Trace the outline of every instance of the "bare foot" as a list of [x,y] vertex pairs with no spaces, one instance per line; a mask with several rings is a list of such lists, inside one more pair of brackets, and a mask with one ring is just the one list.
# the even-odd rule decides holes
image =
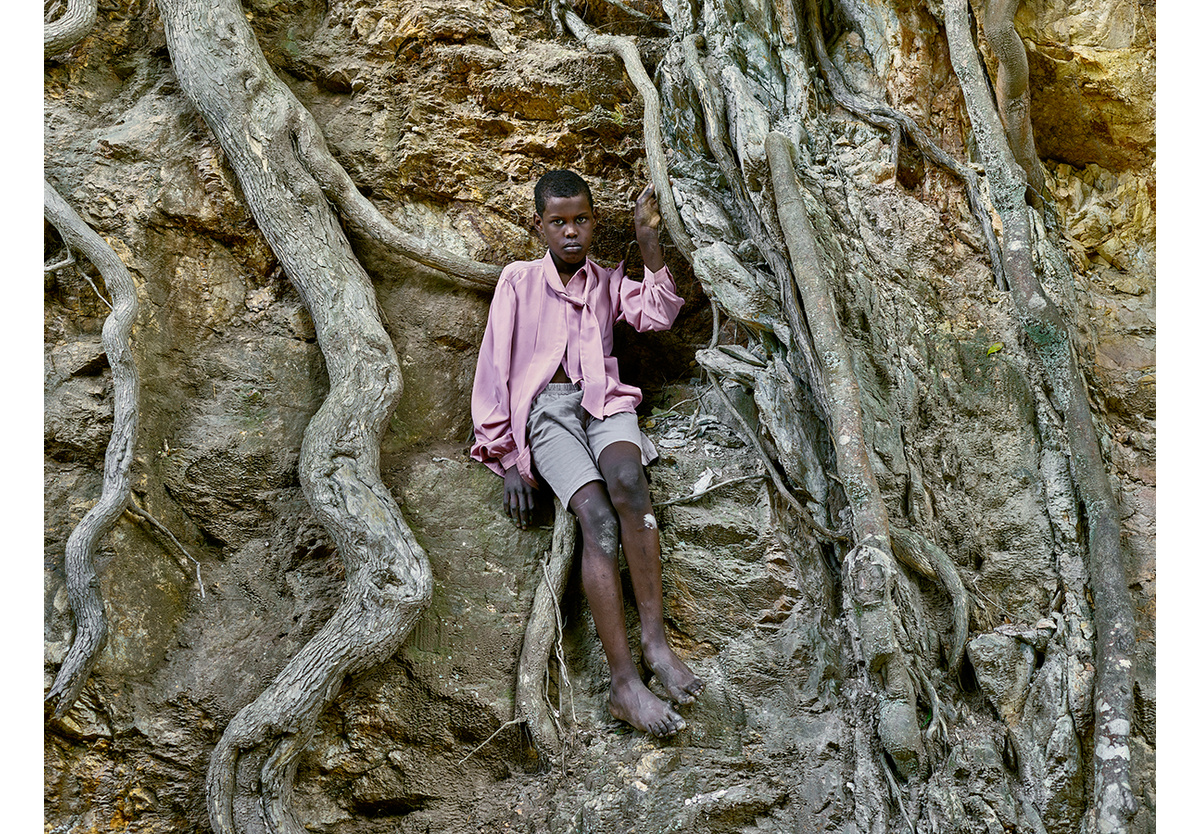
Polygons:
[[674,735],[686,726],[685,720],[667,704],[652,693],[638,678],[634,677],[631,682],[621,685],[614,682],[610,688],[609,707],[611,714],[616,718],[660,738]]
[[705,687],[705,682],[696,676],[667,645],[656,649],[643,647],[643,659],[660,681],[670,697],[676,703],[682,705],[692,704]]

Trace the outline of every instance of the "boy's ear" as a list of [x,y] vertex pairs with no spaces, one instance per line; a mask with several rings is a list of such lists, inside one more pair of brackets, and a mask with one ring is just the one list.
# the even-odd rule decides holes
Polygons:
[[544,237],[544,233],[542,219],[540,215],[535,212],[533,216],[533,225],[536,230],[538,234]]

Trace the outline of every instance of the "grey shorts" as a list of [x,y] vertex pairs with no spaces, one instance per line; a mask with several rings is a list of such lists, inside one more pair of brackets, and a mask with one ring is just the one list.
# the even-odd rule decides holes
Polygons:
[[634,413],[617,413],[603,419],[595,419],[582,406],[582,391],[574,383],[551,383],[534,399],[528,423],[530,447],[534,464],[541,479],[547,483],[566,507],[577,490],[589,481],[604,480],[597,462],[602,450],[619,441],[631,442],[641,449],[643,466],[658,457],[653,445],[640,430]]

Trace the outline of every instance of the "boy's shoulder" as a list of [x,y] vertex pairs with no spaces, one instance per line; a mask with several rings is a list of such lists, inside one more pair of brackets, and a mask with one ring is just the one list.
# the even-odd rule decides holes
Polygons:
[[540,275],[542,263],[541,259],[528,261],[512,261],[503,268],[499,280],[502,282],[506,281],[515,284],[528,280],[532,276]]

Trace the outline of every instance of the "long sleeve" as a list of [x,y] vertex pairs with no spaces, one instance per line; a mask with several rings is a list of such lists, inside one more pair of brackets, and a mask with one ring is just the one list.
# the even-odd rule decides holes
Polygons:
[[470,453],[472,458],[482,462],[501,475],[518,461],[518,452],[512,424],[510,382],[516,303],[515,288],[502,274],[494,295],[478,359],[472,397],[472,414],[476,439]]
[[616,320],[626,322],[639,331],[661,331],[670,329],[685,301],[675,292],[675,283],[668,267],[665,265],[655,273],[646,268],[644,281],[638,282],[625,276],[623,268],[614,272],[614,279],[619,278],[619,284],[614,293]]

